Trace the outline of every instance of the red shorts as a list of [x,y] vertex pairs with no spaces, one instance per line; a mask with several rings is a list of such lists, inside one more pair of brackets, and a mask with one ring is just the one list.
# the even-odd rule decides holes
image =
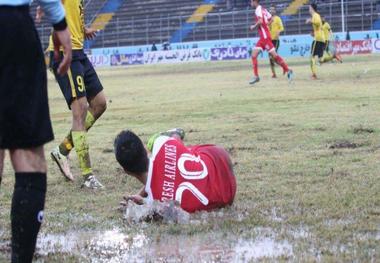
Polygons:
[[270,51],[275,48],[272,42],[271,38],[264,39],[260,38],[255,47],[255,49],[261,49],[263,51]]

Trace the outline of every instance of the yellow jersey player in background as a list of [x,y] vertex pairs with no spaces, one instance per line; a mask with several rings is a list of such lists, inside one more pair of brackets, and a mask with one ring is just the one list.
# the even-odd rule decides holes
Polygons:
[[311,18],[307,19],[306,22],[308,24],[312,24],[313,31],[312,34],[314,37],[314,41],[312,42],[311,53],[311,65],[312,77],[313,79],[317,79],[317,77],[316,72],[317,56],[320,63],[323,63],[323,58],[325,46],[325,37],[322,28],[322,21],[321,17],[319,13],[317,13],[317,6],[315,3],[311,3],[309,7],[309,12],[311,16]]
[[[280,34],[284,31],[284,27],[281,18],[277,15],[277,11],[275,6],[271,6],[270,8],[270,12],[272,16],[272,19],[269,25],[270,32],[273,45],[274,46],[277,53],[280,46],[280,42],[279,38]],[[275,65],[275,61],[271,55],[270,57],[270,65],[272,73],[272,78],[276,78]]]
[[74,147],[78,157],[80,169],[84,180],[82,187],[93,189],[102,188],[103,186],[94,175],[91,164],[89,150],[89,145],[87,139],[87,132],[94,124],[99,117],[105,112],[107,103],[102,85],[92,65],[84,51],[84,43],[85,39],[93,39],[96,35],[96,30],[90,28],[86,28],[84,17],[84,5],[83,0],[66,0],[62,1],[66,14],[66,18],[71,37],[73,51],[71,67],[66,75],[62,76],[57,73],[57,69],[62,57],[54,57],[52,37],[49,48],[50,52],[50,63],[56,79],[64,96],[68,106],[72,113],[73,120],[71,129],[61,143],[51,153],[52,158],[57,164],[63,175],[70,181],[74,181],[74,177],[70,170],[68,155]]
[[335,59],[339,62],[341,63],[343,62],[341,58],[336,52],[334,48],[331,48],[331,41],[333,37],[332,29],[331,28],[330,24],[326,21],[324,17],[322,17],[322,28],[325,38],[325,52],[324,59],[328,61]]

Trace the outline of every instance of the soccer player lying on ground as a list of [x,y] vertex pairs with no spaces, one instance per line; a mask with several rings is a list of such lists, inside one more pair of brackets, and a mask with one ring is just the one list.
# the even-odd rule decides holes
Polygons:
[[[187,147],[183,144],[184,131],[180,129],[176,129],[164,133],[160,133],[153,136],[149,140],[146,149],[140,138],[132,132],[127,130],[120,133],[116,138],[114,143],[116,159],[128,175],[134,177],[144,185],[137,195],[127,196],[123,197],[127,201],[132,201],[138,204],[143,204],[146,197],[149,200],[156,200],[164,202],[173,200],[178,202],[183,210],[189,212],[193,212],[201,210],[210,210],[227,206],[232,204],[236,193],[236,179],[233,170],[231,160],[226,150],[218,146],[212,145],[199,145]],[[148,151],[152,153],[148,159]]]
[[287,74],[287,78],[291,81],[293,76],[293,71],[291,70],[283,59],[283,58],[278,55],[272,41],[269,29],[269,25],[272,19],[272,15],[264,8],[260,4],[260,0],[251,0],[251,6],[255,9],[256,23],[250,27],[250,30],[255,30],[253,29],[258,28],[259,36],[259,40],[256,45],[252,53],[252,60],[254,76],[250,82],[250,84],[254,84],[260,81],[258,70],[258,63],[257,58],[260,52],[266,50],[276,63],[281,66],[283,70],[283,74]]

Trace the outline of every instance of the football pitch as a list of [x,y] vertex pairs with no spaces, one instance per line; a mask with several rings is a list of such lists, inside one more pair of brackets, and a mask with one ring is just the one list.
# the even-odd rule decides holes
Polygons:
[[[247,84],[252,73],[250,61],[219,62],[195,64],[143,66],[97,70],[109,101],[107,111],[89,132],[90,151],[95,173],[105,186],[104,190],[96,191],[82,190],[76,154],[71,153],[71,163],[77,179],[75,183],[66,183],[58,169],[49,158],[48,190],[44,224],[41,230],[36,256],[37,262],[246,262],[261,261],[344,262],[377,262],[380,258],[380,56],[366,56],[345,57],[344,64],[326,64],[318,68],[320,80],[311,81],[308,59],[288,60],[295,73],[295,81],[289,84],[284,76],[272,80],[267,60],[260,60],[261,81],[255,87]],[[113,155],[113,141],[118,132],[124,129],[131,129],[146,140],[151,134],[179,126],[186,131],[185,143],[190,144],[217,144],[227,148],[233,159],[238,188],[233,207],[210,213],[197,213],[186,224],[128,223],[117,209],[124,193],[135,193],[141,187],[134,179],[127,177],[119,167]],[[8,157],[0,190],[0,262],[9,262],[10,221],[9,215],[14,178]],[[46,155],[67,133],[71,125],[71,116],[57,85],[49,72],[49,88],[50,106],[56,141],[46,146]]]

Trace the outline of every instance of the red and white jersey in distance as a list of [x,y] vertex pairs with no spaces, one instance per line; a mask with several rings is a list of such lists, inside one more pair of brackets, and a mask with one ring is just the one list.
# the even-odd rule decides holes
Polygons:
[[259,26],[258,30],[260,38],[265,40],[269,38],[270,40],[271,38],[269,27],[269,23],[272,17],[272,15],[264,8],[260,5],[255,9],[256,22],[259,21],[260,18],[262,18],[263,23]]

